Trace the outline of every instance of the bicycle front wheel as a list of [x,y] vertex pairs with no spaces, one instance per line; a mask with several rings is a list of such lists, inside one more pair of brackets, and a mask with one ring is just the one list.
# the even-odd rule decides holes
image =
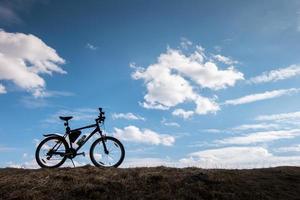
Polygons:
[[65,162],[66,158],[66,153],[68,145],[66,141],[62,138],[53,136],[55,137],[48,137],[43,140],[38,146],[35,154],[36,160],[39,166],[43,168],[55,168],[60,166]]
[[[123,146],[121,142],[117,139],[113,137],[107,136],[106,137],[100,138],[95,141],[92,145],[90,149],[90,156],[91,160],[95,166],[100,167],[117,167],[123,162],[125,155],[125,151]],[[104,142],[107,149],[107,152],[105,152],[103,142]]]

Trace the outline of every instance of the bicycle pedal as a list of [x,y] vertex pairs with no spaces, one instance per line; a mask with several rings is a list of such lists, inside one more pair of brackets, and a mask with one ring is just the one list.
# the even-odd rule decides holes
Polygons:
[[85,157],[85,152],[81,152],[83,153],[79,153],[76,155],[81,155]]

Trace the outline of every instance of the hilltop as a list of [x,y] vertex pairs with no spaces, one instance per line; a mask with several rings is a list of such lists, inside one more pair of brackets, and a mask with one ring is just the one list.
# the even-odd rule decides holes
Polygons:
[[280,199],[284,200],[295,199],[300,199],[300,167],[282,167],[263,169],[239,170],[208,169],[188,168],[183,169],[162,167],[147,168],[104,169],[88,166],[87,167],[51,169],[16,169],[10,168],[0,169],[0,198],[7,200],[17,199],[30,200],[59,200],[107,199],[203,199],[207,200],[214,199],[242,200],[255,199]]

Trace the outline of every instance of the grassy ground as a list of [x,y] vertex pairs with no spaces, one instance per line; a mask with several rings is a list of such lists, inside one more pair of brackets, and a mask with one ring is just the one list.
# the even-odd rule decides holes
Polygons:
[[213,199],[244,200],[251,199],[255,200],[264,199],[274,199],[279,200],[300,199],[300,167],[283,167],[264,169],[242,170],[207,170],[196,168],[188,168],[182,169],[161,167],[151,168],[106,169],[97,168],[89,166],[76,168],[44,169],[33,170],[23,169],[0,169],[0,199],[7,200],[15,199],[34,200],[54,199],[56,200],[65,199],[63,200],[103,199],[202,199],[208,200]]

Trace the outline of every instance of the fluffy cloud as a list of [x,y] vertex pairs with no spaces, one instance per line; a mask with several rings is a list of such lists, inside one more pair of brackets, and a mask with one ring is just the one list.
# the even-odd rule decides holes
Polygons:
[[1,84],[0,85],[0,94],[5,94],[7,92],[5,87]]
[[46,85],[45,81],[41,76],[41,74],[47,74],[58,73],[65,74],[66,72],[58,66],[66,62],[57,54],[55,50],[45,44],[42,40],[35,36],[30,34],[27,35],[22,33],[10,33],[0,30],[0,80],[12,81],[16,85],[20,88],[30,92],[36,97],[43,96],[44,90]]
[[[126,159],[122,165],[122,167],[144,167],[165,166],[181,168],[184,167],[189,167],[193,166],[203,168],[242,169],[270,167],[283,166],[296,166],[300,164],[300,156],[278,156],[271,153],[267,148],[261,147],[245,146],[247,147],[229,147],[213,149],[206,150],[195,152],[189,154],[185,157],[179,160],[173,160],[169,158],[132,158]],[[299,148],[295,150],[299,150]]]
[[175,138],[172,136],[165,134],[160,134],[148,129],[146,129],[142,130],[137,127],[133,126],[128,126],[123,129],[115,128],[114,136],[118,138],[122,138],[122,140],[148,144],[159,145],[171,146],[175,143]]
[[[195,167],[208,168],[236,169],[255,168],[271,167],[282,166],[298,166],[300,163],[300,156],[278,156],[274,155],[266,149],[262,147],[227,147],[225,148],[212,149],[195,152],[189,154],[185,157],[179,160],[174,160],[168,157],[164,158],[146,157],[132,157],[124,160],[124,162],[121,166],[121,168],[134,167],[147,167],[164,166],[181,168],[195,166]],[[8,167],[21,168],[39,168],[35,160],[29,160],[21,164],[18,164],[11,162],[6,163]],[[72,164],[70,162],[66,162],[62,167],[72,167]],[[82,166],[87,163],[81,162],[75,162],[75,166]]]
[[185,119],[186,119],[192,116],[194,113],[193,111],[187,111],[183,109],[177,109],[173,111],[172,114],[172,115],[181,117]]
[[261,143],[273,141],[283,139],[290,139],[300,136],[300,129],[293,129],[289,130],[284,130],[272,131],[268,131],[256,132],[241,136],[231,137],[216,141],[218,142],[216,143],[225,144],[237,144],[241,145],[257,143]]
[[216,59],[218,61],[228,65],[237,64],[238,64],[238,62],[233,60],[230,58],[220,55],[214,55],[214,59]]
[[193,45],[193,43],[189,40],[188,39],[183,37],[184,38],[181,38],[180,46],[184,49],[188,49],[189,47]]
[[220,110],[220,109],[219,105],[215,102],[215,99],[211,99],[200,96],[198,96],[195,101],[196,105],[196,108],[195,113],[202,115],[209,113],[215,113]]
[[290,66],[285,68],[281,68],[267,72],[265,72],[261,75],[254,77],[249,80],[250,83],[256,83],[254,84],[269,82],[275,82],[275,81],[287,79],[295,76],[300,75],[300,66],[298,65],[292,65]]
[[132,113],[113,113],[112,116],[113,119],[119,119],[134,120],[140,120],[145,121],[145,118],[142,117],[134,114]]
[[198,47],[196,51],[190,55],[184,55],[181,51],[173,49],[168,49],[166,53],[162,53],[159,57],[157,62],[146,67],[148,68],[134,67],[135,71],[132,75],[133,79],[143,79],[146,85],[147,92],[144,98],[144,102],[140,104],[146,108],[157,109],[168,109],[184,102],[194,102],[197,107],[193,113],[201,114],[214,113],[219,110],[219,106],[215,101],[215,99],[204,97],[195,91],[195,88],[207,88],[213,90],[223,89],[235,85],[236,81],[244,79],[243,74],[232,67],[222,70],[210,59],[208,59],[204,52],[204,48]]
[[271,153],[266,149],[262,147],[227,147],[225,148],[213,149],[195,152],[188,155],[187,157],[180,160],[181,165],[188,166],[194,166],[204,168],[254,168],[269,167],[285,165],[285,166],[290,165],[294,166],[300,164],[300,156],[276,156]]
[[198,47],[196,51],[189,56],[184,55],[181,51],[170,49],[165,53],[160,55],[156,64],[150,65],[144,73],[148,74],[147,73],[148,69],[154,66],[157,66],[161,68],[166,68],[175,70],[179,72],[183,76],[190,78],[197,83],[200,87],[205,88],[216,90],[225,88],[229,86],[234,86],[236,81],[244,79],[242,73],[237,71],[233,67],[229,67],[224,70],[219,69],[217,65],[212,61],[207,59],[203,48]]
[[146,83],[147,93],[144,97],[145,101],[144,103],[145,107],[161,109],[159,108],[167,108],[172,107],[189,100],[195,99],[196,95],[194,92],[192,87],[189,82],[179,75],[175,74],[171,74],[171,69],[167,68],[163,68],[158,65],[154,65],[149,67],[146,71],[136,71],[133,75],[133,79],[144,79]]
[[258,101],[280,97],[286,95],[291,95],[295,93],[298,93],[300,90],[299,88],[293,88],[289,89],[285,89],[279,90],[267,91],[263,93],[260,93],[248,95],[240,98],[225,101],[224,105],[225,104],[230,105],[237,105],[250,103]]

